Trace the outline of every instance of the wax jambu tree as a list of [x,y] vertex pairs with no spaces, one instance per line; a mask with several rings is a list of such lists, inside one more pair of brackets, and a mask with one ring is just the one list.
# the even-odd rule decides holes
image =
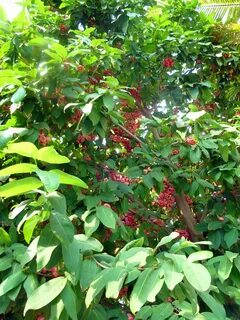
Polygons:
[[23,11],[10,23],[1,9],[0,24],[0,157],[1,161],[0,184],[0,313],[2,319],[71,320],[138,320],[211,320],[238,319],[240,299],[239,213],[240,179],[239,132],[240,101],[239,48],[235,44],[223,42],[215,21],[196,10],[196,1],[106,0],[71,0],[57,1],[25,0],[23,6]]

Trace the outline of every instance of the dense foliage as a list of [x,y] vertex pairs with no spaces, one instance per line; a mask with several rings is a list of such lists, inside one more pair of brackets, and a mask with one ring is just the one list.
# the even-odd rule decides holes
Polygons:
[[4,319],[71,320],[141,320],[215,320],[234,319],[239,312],[240,297],[239,212],[240,145],[239,134],[240,98],[239,47],[221,41],[221,36],[212,20],[196,10],[197,1],[170,0],[166,1],[142,0],[71,0],[55,1],[25,0],[22,13],[10,23],[0,9],[0,156],[1,162],[0,185],[0,313]]

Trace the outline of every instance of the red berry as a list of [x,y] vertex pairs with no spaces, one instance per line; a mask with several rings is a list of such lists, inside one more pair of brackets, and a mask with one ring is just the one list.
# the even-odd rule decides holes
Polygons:
[[187,137],[189,138],[186,138],[185,142],[187,143],[185,144],[191,145],[195,145],[197,143],[195,139],[191,137]]
[[68,26],[67,26],[64,24],[60,24],[59,27],[60,32],[63,33],[67,33],[69,29]]
[[124,287],[120,290],[118,298],[121,298],[127,295],[128,291],[128,287]]
[[43,314],[39,314],[36,316],[36,320],[45,320],[45,316]]
[[162,63],[164,67],[168,68],[172,68],[173,67],[175,63],[173,59],[169,57],[168,57],[164,59]]
[[175,150],[172,150],[172,155],[176,155],[180,153],[181,152],[177,149],[173,149]]

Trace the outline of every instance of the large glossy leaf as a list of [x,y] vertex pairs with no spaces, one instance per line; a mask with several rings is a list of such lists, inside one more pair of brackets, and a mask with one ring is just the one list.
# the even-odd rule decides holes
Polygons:
[[63,260],[66,267],[68,271],[74,278],[74,282],[76,283],[80,278],[80,277],[82,270],[82,261],[83,257],[81,253],[80,255],[80,250],[77,241],[74,239],[70,245],[67,245],[63,244],[62,246]]
[[161,271],[159,269],[155,270],[151,268],[147,268],[142,272],[133,288],[130,299],[130,308],[133,313],[135,313],[140,310],[140,309],[147,301],[154,302],[156,294],[159,292],[163,284],[163,279],[160,279],[160,275]]
[[101,273],[97,274],[96,279],[91,284],[88,290],[86,295],[85,302],[87,308],[89,307],[93,300],[103,289],[108,282],[109,279],[111,279],[111,271],[113,271],[109,268],[110,269],[104,269]]
[[100,252],[103,250],[103,246],[97,239],[90,237],[85,236],[87,235],[82,234],[78,234],[74,236],[75,240],[76,241],[77,241],[78,246],[80,250],[80,251],[84,252],[85,251],[91,251]]
[[111,275],[111,276],[108,280],[107,284],[106,285],[106,298],[110,298],[117,299],[119,292],[122,287],[124,280],[127,275],[125,268],[119,267],[114,267],[116,268],[112,268]]
[[0,197],[7,198],[23,194],[30,191],[40,188],[43,184],[42,183],[39,179],[33,177],[29,177],[27,178],[20,179],[18,180],[12,181],[1,186],[0,187]]
[[113,210],[111,208],[103,206],[98,206],[96,209],[96,213],[97,217],[101,222],[103,224],[107,227],[113,229],[115,229],[116,224],[117,220],[117,217]]
[[18,285],[24,281],[27,275],[23,272],[21,270],[10,275],[4,280],[0,283],[0,296],[2,296],[11,290],[17,287]]
[[72,320],[78,320],[77,311],[77,306],[76,295],[69,283],[67,283],[61,294],[61,299],[62,299],[66,310],[69,316]]
[[188,261],[192,262],[202,260],[208,259],[212,257],[213,257],[213,253],[210,251],[205,250],[204,252],[203,250],[201,251],[195,252],[189,255],[188,260]]
[[66,199],[63,195],[57,192],[52,192],[47,195],[47,198],[51,204],[51,205],[54,210],[63,214],[65,214],[67,210]]
[[47,226],[42,232],[38,243],[37,252],[37,271],[39,271],[44,267],[46,266],[50,259],[54,250],[56,249],[59,244],[59,240],[55,237],[50,228],[50,226]]
[[199,294],[201,298],[214,314],[215,315],[217,316],[219,320],[225,320],[226,318],[226,312],[223,305],[212,296],[209,293],[205,292],[204,292],[199,293]]
[[25,91],[24,87],[20,87],[13,95],[11,98],[11,102],[14,103],[18,103],[22,101],[26,95],[26,89]]
[[167,261],[163,263],[164,276],[164,280],[168,288],[168,289],[172,291],[178,283],[180,283],[183,279],[184,275],[176,270],[175,266],[172,262],[168,261]]
[[79,178],[75,176],[68,174],[58,169],[54,169],[54,170],[49,171],[52,172],[58,175],[60,183],[63,184],[78,186],[84,188],[88,188],[88,187],[85,182],[84,182]]
[[58,176],[58,175],[52,172],[45,171],[38,169],[37,168],[36,172],[38,176],[42,182],[47,191],[48,192],[52,192],[59,188],[60,180]]
[[58,153],[54,148],[53,146],[49,146],[51,147],[46,147],[39,149],[36,155],[36,159],[41,161],[53,164],[62,164],[70,162],[70,160],[66,157],[59,154]]
[[7,149],[4,151],[7,153],[16,153],[22,156],[26,157],[35,158],[37,154],[38,150],[36,146],[33,143],[29,142],[20,142],[18,143],[13,143],[9,144]]
[[1,170],[0,171],[0,176],[5,176],[14,174],[25,173],[31,173],[35,171],[37,167],[36,165],[28,163],[22,163],[14,165],[5,168]]
[[57,297],[63,290],[66,285],[67,281],[68,280],[64,277],[57,277],[59,278],[49,280],[36,289],[28,299],[24,309],[24,316],[28,310],[37,310],[47,305]]
[[194,263],[187,261],[184,267],[183,271],[186,278],[191,285],[199,292],[206,291],[209,289],[211,282],[211,277],[207,269],[202,265],[198,263]]
[[67,245],[69,245],[73,240],[74,232],[74,228],[72,223],[68,217],[67,216],[67,215],[59,213],[55,211],[51,213],[50,222],[51,229],[56,237],[57,238],[63,243]]

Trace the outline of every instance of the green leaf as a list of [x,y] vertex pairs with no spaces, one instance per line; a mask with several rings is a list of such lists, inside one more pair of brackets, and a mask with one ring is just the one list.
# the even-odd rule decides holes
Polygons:
[[72,223],[68,217],[67,216],[67,215],[59,213],[55,211],[53,211],[50,218],[50,226],[52,231],[56,237],[57,238],[63,243],[67,245],[69,245],[73,240],[74,232],[74,228]]
[[198,178],[196,179],[198,183],[202,186],[207,188],[214,189],[214,186],[210,183],[208,181]]
[[184,267],[183,271],[186,278],[191,285],[199,292],[206,291],[209,289],[211,282],[211,277],[208,271],[203,265],[196,263],[194,263],[187,261]]
[[124,280],[127,275],[125,268],[117,267],[113,268],[111,268],[111,271],[110,276],[106,285],[106,298],[110,298],[117,299],[119,294],[119,292],[122,287]]
[[163,284],[164,280],[160,278],[160,273],[161,271],[159,269],[155,270],[151,268],[146,268],[141,274],[138,278],[138,279],[134,287],[130,297],[130,308],[133,313],[135,313],[140,310],[142,306],[146,303],[146,301],[154,302],[156,294],[159,292]]
[[28,177],[28,178],[19,179],[19,180],[12,181],[1,186],[0,187],[0,197],[7,198],[26,193],[27,192],[40,188],[43,185],[41,181],[36,178],[32,177]]
[[65,214],[67,210],[66,200],[64,196],[64,195],[61,194],[57,192],[52,192],[47,195],[47,198],[51,204],[51,205],[54,210],[63,214]]
[[168,289],[172,291],[178,283],[180,283],[183,279],[184,275],[176,270],[175,265],[170,261],[165,261],[163,265],[164,276],[164,280],[168,288]]
[[237,243],[239,235],[239,230],[238,232],[237,228],[234,228],[224,234],[224,240],[226,243],[229,249],[233,244]]
[[38,150],[36,146],[33,143],[29,142],[20,142],[18,143],[13,143],[9,144],[6,150],[3,151],[6,153],[16,153],[22,156],[31,158],[35,158],[38,152]]
[[104,95],[103,98],[103,102],[105,106],[108,110],[108,111],[112,111],[115,105],[113,97],[110,95]]
[[36,170],[37,166],[33,164],[27,163],[21,163],[19,164],[13,165],[5,168],[1,170],[0,171],[0,177],[14,174],[23,173],[31,173]]
[[213,257],[213,253],[210,251],[205,250],[205,251],[203,250],[201,251],[195,252],[189,255],[189,257],[187,258],[189,262],[193,262],[201,260],[209,259],[209,258]]
[[192,163],[198,163],[200,161],[201,157],[201,151],[199,147],[194,148],[196,149],[190,149],[190,159]]
[[4,271],[8,269],[12,266],[13,258],[10,256],[5,256],[1,258],[0,259],[0,272]]
[[21,271],[19,271],[10,275],[4,280],[1,282],[0,287],[0,296],[2,296],[9,292],[11,290],[15,288],[21,283],[24,281],[27,275]]
[[154,251],[156,251],[159,247],[171,242],[173,240],[177,238],[178,236],[179,238],[179,233],[175,232],[173,232],[168,236],[163,237],[156,247],[155,247]]
[[80,278],[80,277],[82,270],[82,254],[80,254],[80,251],[79,246],[76,240],[74,239],[70,245],[67,245],[63,244],[62,247],[63,260],[66,267],[70,274],[74,276],[74,279],[76,283]]
[[45,147],[40,149],[37,153],[35,158],[40,161],[41,161],[53,164],[60,164],[69,163],[70,161],[68,158],[57,153],[53,146],[48,146],[50,147]]
[[89,307],[93,300],[103,289],[107,283],[108,282],[108,278],[111,277],[111,271],[113,271],[109,268],[110,269],[104,269],[101,273],[97,274],[96,279],[91,283],[86,295],[85,302],[87,308]]
[[34,291],[27,301],[24,310],[24,315],[25,317],[27,311],[30,310],[37,310],[47,305],[57,297],[63,290],[66,285],[67,281],[68,280],[64,277],[57,277],[59,278],[52,279],[43,284]]
[[225,254],[224,256],[221,257],[220,263],[218,268],[217,271],[219,278],[219,279],[222,283],[227,279],[228,279],[232,269],[233,264],[232,263]]
[[40,170],[41,169],[37,169],[36,172],[38,176],[42,182],[47,191],[48,192],[52,192],[59,188],[60,181],[58,175],[52,172]]
[[56,249],[59,244],[59,240],[55,237],[50,229],[50,226],[46,226],[48,227],[45,227],[40,236],[37,249],[37,271],[39,271],[44,267],[45,267],[50,260],[51,257],[54,250]]
[[84,252],[85,251],[91,251],[100,252],[103,250],[103,246],[97,239],[90,237],[85,236],[87,235],[82,234],[78,234],[74,236],[74,237],[78,244],[80,251]]
[[84,182],[79,178],[75,176],[68,174],[60,170],[56,169],[49,171],[52,172],[58,175],[59,179],[61,184],[65,184],[77,186],[88,189],[88,187],[85,182]]
[[210,295],[209,293],[205,292],[200,292],[199,295],[204,302],[210,309],[214,314],[215,315],[217,316],[219,320],[225,320],[226,318],[226,313],[224,308],[222,304]]
[[98,228],[100,223],[100,221],[96,216],[95,214],[90,214],[89,217],[88,215],[84,221],[84,229],[85,233],[87,236],[91,236]]
[[206,114],[206,111],[202,110],[201,111],[193,112],[189,112],[186,116],[187,118],[193,121],[195,121],[201,117]]
[[63,301],[67,313],[72,320],[78,320],[77,311],[77,307],[76,296],[69,283],[67,283],[61,294],[61,298]]
[[37,275],[33,274],[29,274],[24,282],[23,286],[27,295],[27,297],[31,296],[31,295],[39,285],[37,278]]
[[149,319],[150,316],[151,318],[152,312],[152,308],[149,306],[145,306],[141,308],[139,312],[135,315],[135,320],[145,320]]
[[26,89],[25,91],[24,87],[20,87],[13,95],[11,98],[11,102],[14,103],[18,103],[20,102],[25,98],[26,94]]
[[151,319],[152,320],[163,320],[167,319],[172,315],[174,311],[173,306],[169,303],[163,303],[153,309],[153,313]]
[[23,229],[23,233],[25,241],[28,243],[30,243],[33,233],[34,230],[38,223],[41,219],[41,217],[37,215],[35,215],[33,216],[25,222]]
[[96,215],[103,225],[104,225],[109,228],[114,229],[115,229],[116,225],[116,215],[114,211],[111,208],[103,206],[98,206],[96,209]]
[[96,278],[96,274],[100,272],[101,271],[100,267],[96,264],[96,261],[90,258],[91,259],[85,259],[82,264],[80,279],[80,283],[82,290],[86,290],[90,285],[91,282]]
[[9,235],[4,228],[0,227],[0,245],[2,246],[6,246],[4,245],[9,246],[11,243],[11,239]]

